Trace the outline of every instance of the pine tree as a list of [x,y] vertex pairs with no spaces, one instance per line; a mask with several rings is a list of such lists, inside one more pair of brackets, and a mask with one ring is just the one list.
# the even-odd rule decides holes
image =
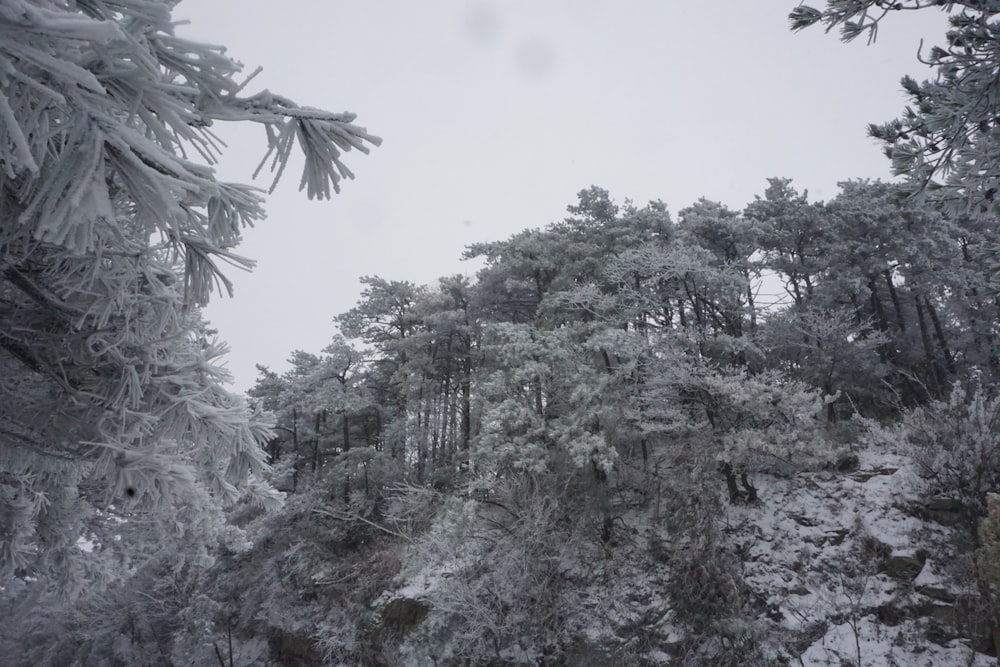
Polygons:
[[900,83],[910,102],[900,117],[887,123],[869,125],[870,136],[883,142],[896,174],[907,176],[909,192],[930,196],[954,216],[995,217],[1000,205],[997,171],[1000,166],[1000,141],[997,129],[1000,118],[997,113],[1000,84],[996,75],[1000,62],[1000,23],[996,19],[1000,11],[1000,3],[995,0],[902,1],[870,0],[828,0],[822,10],[800,4],[789,15],[792,29],[797,31],[821,22],[830,30],[838,27],[844,42],[866,35],[870,43],[875,39],[883,20],[889,15],[900,11],[936,8],[950,12],[951,29],[947,33],[944,45],[921,51],[920,60],[935,70],[935,78],[920,82],[906,75]]
[[277,499],[260,481],[267,466],[261,446],[269,430],[221,385],[228,378],[215,361],[226,350],[198,314],[214,290],[232,291],[219,263],[249,268],[253,263],[233,253],[242,228],[264,217],[259,190],[218,180],[212,167],[221,149],[211,130],[216,120],[261,123],[268,139],[264,161],[278,181],[297,143],[306,159],[300,186],[310,198],[328,198],[351,173],[341,160],[343,152],[381,143],[353,122],[355,115],[303,107],[266,90],[248,96],[240,65],[219,48],[175,36],[170,13],[175,3],[161,0],[5,0],[0,5],[0,573],[0,588],[24,579],[46,581],[79,554],[78,539],[98,536],[96,550],[109,546],[98,535],[110,512],[131,516],[147,511],[166,517],[175,500],[204,497],[217,504],[249,488],[260,502]]

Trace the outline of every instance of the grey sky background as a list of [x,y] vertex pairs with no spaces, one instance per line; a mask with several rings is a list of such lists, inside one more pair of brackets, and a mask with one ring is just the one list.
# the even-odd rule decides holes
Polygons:
[[[786,18],[796,0],[720,0],[710,3],[667,0],[452,0],[347,2],[343,0],[185,0],[175,10],[180,35],[224,46],[250,70],[265,68],[249,88],[265,87],[304,105],[358,113],[358,123],[385,141],[369,155],[350,153],[345,161],[356,175],[332,201],[310,202],[297,189],[301,163],[293,163],[267,205],[268,219],[246,233],[240,252],[259,261],[254,273],[231,271],[236,298],[216,297],[205,314],[232,348],[227,362],[240,392],[254,384],[257,362],[283,372],[292,349],[320,352],[335,332],[331,317],[352,307],[360,296],[359,277],[369,275],[424,284],[457,272],[474,276],[477,266],[459,260],[466,244],[504,239],[521,230],[562,219],[578,191],[593,184],[608,189],[618,201],[662,199],[673,214],[703,196],[739,209],[764,190],[768,176],[787,176],[818,201],[834,196],[837,181],[858,177],[889,178],[889,164],[865,132],[866,124],[895,118],[905,105],[898,81],[904,73],[923,79],[931,73],[915,59],[920,39],[928,46],[942,43],[947,21],[940,11],[901,12],[888,18],[875,45],[845,44],[816,28],[792,35]],[[219,128],[218,132],[230,145],[218,170],[225,180],[248,182],[266,146],[261,128]]]

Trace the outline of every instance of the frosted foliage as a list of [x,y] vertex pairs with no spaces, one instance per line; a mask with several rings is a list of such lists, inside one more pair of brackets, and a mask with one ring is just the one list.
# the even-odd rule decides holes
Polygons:
[[221,386],[229,378],[217,361],[225,351],[196,311],[215,290],[232,291],[220,264],[249,268],[253,263],[233,253],[242,229],[263,217],[261,193],[254,187],[217,181],[212,165],[220,153],[210,128],[215,121],[249,121],[263,125],[267,143],[264,163],[278,180],[296,144],[306,155],[301,187],[311,197],[329,197],[351,173],[340,159],[351,148],[364,152],[381,141],[353,123],[354,115],[302,107],[268,91],[244,95],[248,79],[237,79],[242,67],[219,47],[190,42],[173,34],[172,2],[148,0],[6,0],[0,4],[0,572],[43,575],[76,551],[77,538],[98,521],[95,507],[122,513],[166,509],[197,487],[207,491],[206,502],[235,499],[243,490],[263,505],[281,501],[261,480],[267,468],[261,446],[270,433],[262,419]]
[[815,24],[826,24],[827,30],[838,29],[843,40],[848,41],[862,37],[874,42],[883,20],[901,10],[940,9],[948,11],[950,27],[946,35],[933,46],[920,44],[920,61],[934,70],[934,77],[920,82],[907,75],[900,82],[909,103],[898,119],[882,124],[869,126],[869,135],[883,143],[895,173],[908,177],[910,190],[928,196],[956,216],[980,218],[992,224],[1000,204],[997,194],[997,171],[1000,166],[1000,144],[998,140],[996,107],[1000,86],[996,73],[1000,60],[997,44],[1000,39],[1000,4],[992,0],[952,0],[948,2],[925,2],[921,0],[907,0],[891,3],[874,0],[827,0],[822,10],[800,4],[789,16],[793,30],[799,30]]
[[496,485],[487,502],[454,501],[410,551],[403,573],[411,582],[406,588],[384,594],[383,600],[416,599],[428,604],[428,616],[404,641],[400,649],[402,664],[422,665],[445,664],[538,664],[544,649],[552,649],[552,637],[566,633],[566,601],[560,598],[564,568],[585,548],[577,536],[567,529],[566,509],[552,493],[540,490],[533,484],[516,481]]
[[1000,484],[1000,433],[998,429],[1000,414],[1000,397],[981,385],[979,375],[974,375],[969,387],[956,382],[947,400],[937,401],[905,413],[897,426],[886,428],[869,421],[867,437],[874,443],[886,443],[907,448],[929,482],[933,491],[959,500],[967,511],[976,516],[986,515],[988,494]]
[[592,432],[593,420],[600,406],[602,386],[600,375],[590,362],[590,358],[567,332],[548,332],[517,324],[495,324],[487,327],[484,336],[486,353],[498,369],[485,377],[480,388],[483,399],[482,431],[476,441],[472,460],[480,473],[508,470],[542,472],[551,464],[552,455],[563,452],[580,469],[591,465],[609,472],[618,456],[602,434]]

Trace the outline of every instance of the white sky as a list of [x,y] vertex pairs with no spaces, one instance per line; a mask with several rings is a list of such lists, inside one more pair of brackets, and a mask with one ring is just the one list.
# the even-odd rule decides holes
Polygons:
[[[897,117],[905,104],[898,81],[905,72],[924,79],[930,72],[915,59],[921,36],[929,45],[942,43],[947,17],[937,10],[892,14],[872,47],[860,40],[847,46],[816,28],[792,35],[786,17],[797,0],[717,0],[709,3],[672,0],[379,0],[185,0],[175,10],[181,35],[224,46],[250,70],[265,68],[250,90],[266,87],[304,105],[358,113],[358,123],[385,141],[369,155],[350,153],[345,161],[357,175],[332,201],[310,202],[298,190],[299,165],[292,165],[268,203],[269,219],[247,232],[240,252],[259,261],[252,275],[234,271],[235,299],[217,297],[205,313],[232,347],[228,363],[239,391],[256,380],[255,362],[283,372],[292,349],[320,352],[335,332],[331,317],[352,307],[359,297],[362,274],[429,284],[445,274],[474,274],[477,267],[458,259],[469,243],[505,239],[518,231],[563,219],[577,192],[593,184],[608,189],[617,201],[663,199],[673,214],[703,196],[740,209],[765,189],[767,176],[790,177],[815,200],[834,196],[837,181],[857,177],[889,178],[888,162],[864,131],[867,124]],[[265,149],[262,129],[219,129],[231,146],[218,170],[225,180],[248,182]]]

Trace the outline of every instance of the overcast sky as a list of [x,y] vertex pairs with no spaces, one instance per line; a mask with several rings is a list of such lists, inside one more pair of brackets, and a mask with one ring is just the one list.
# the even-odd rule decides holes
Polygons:
[[[267,205],[268,219],[247,233],[240,252],[259,261],[253,274],[234,271],[235,299],[217,297],[205,313],[232,347],[228,365],[241,392],[255,382],[255,362],[283,372],[292,349],[319,352],[336,332],[330,318],[356,304],[363,274],[427,284],[446,274],[475,274],[476,267],[459,260],[465,245],[506,238],[516,232],[562,219],[577,192],[593,184],[608,189],[617,201],[663,199],[673,214],[703,196],[739,209],[765,190],[767,177],[783,175],[821,201],[835,195],[837,181],[856,177],[889,178],[888,162],[865,133],[866,124],[895,118],[905,104],[898,81],[906,73],[922,79],[930,72],[915,59],[921,36],[941,44],[947,17],[935,9],[890,16],[874,45],[846,44],[816,28],[792,35],[786,17],[796,0],[718,0],[709,3],[672,0],[380,0],[184,0],[175,10],[181,35],[224,46],[248,68],[265,68],[250,89],[265,87],[307,106],[358,113],[358,123],[385,141],[369,155],[352,153],[345,159],[356,175],[332,201],[310,202],[297,189],[300,164],[293,164]],[[219,128],[230,147],[218,170],[225,180],[248,182],[265,148],[261,128]]]

